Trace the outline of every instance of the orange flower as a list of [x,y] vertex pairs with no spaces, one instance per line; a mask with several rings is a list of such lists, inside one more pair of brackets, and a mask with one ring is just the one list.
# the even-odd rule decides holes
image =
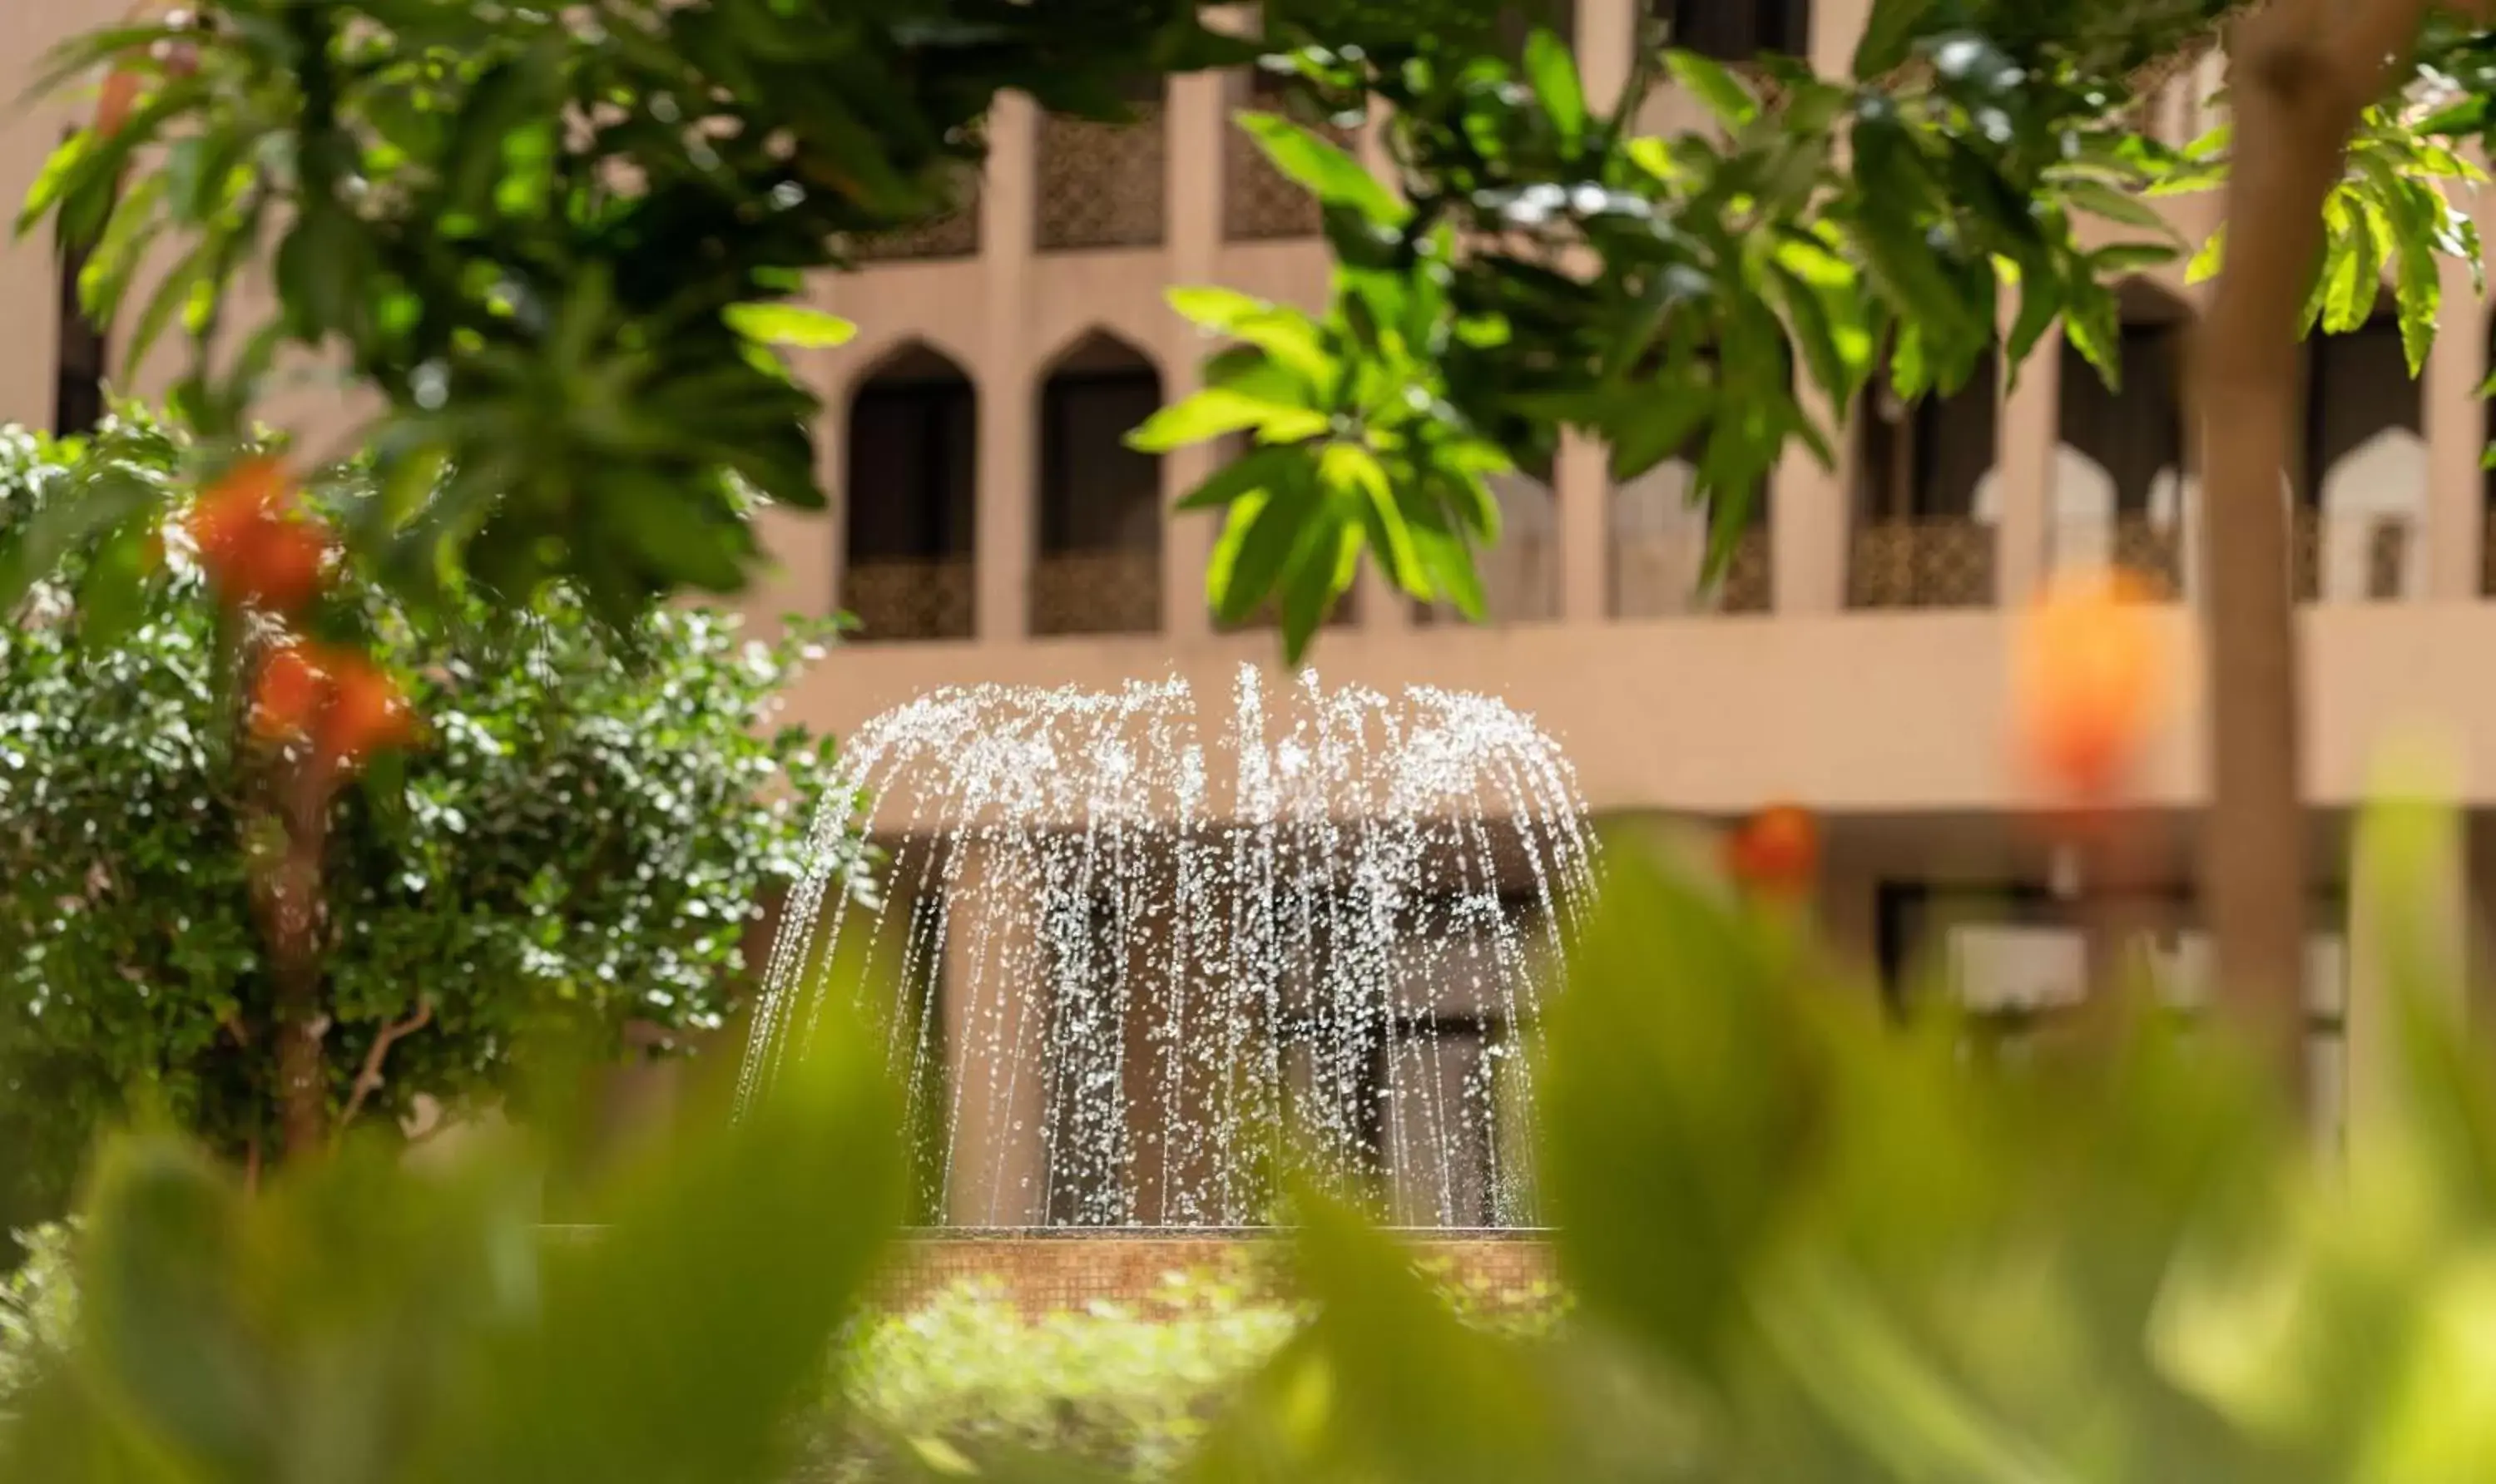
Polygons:
[[1730,876],[1751,893],[1782,900],[1797,900],[1808,895],[1817,881],[1820,853],[1818,822],[1809,812],[1794,804],[1777,804],[1759,811],[1727,835],[1723,841],[1725,868]]
[[318,732],[317,747],[322,755],[353,766],[377,750],[401,746],[414,737],[414,719],[395,681],[359,656],[349,656],[336,667],[328,699]]
[[273,459],[256,456],[241,461],[203,491],[186,518],[186,526],[210,571],[231,566],[249,545],[265,523],[277,517],[286,487],[282,467]]
[[254,687],[251,722],[254,733],[271,742],[304,738],[327,703],[330,678],[299,645],[289,644],[271,651],[263,661]]
[[404,745],[415,737],[415,719],[394,680],[362,655],[337,647],[307,642],[290,642],[269,652],[263,662],[254,688],[252,724],[255,733],[270,741],[312,741],[315,756],[325,762],[356,767],[376,751]]
[[2057,578],[2021,621],[2017,631],[2012,697],[2017,747],[2024,763],[2050,788],[2078,801],[2100,801],[2115,790],[2158,721],[2166,695],[2166,658],[2158,619],[2137,580],[2118,571],[2078,573]]
[[212,582],[228,601],[280,612],[296,611],[316,594],[328,542],[318,526],[295,513],[282,467],[273,459],[256,456],[240,462],[201,495],[186,522]]
[[287,520],[270,524],[260,535],[253,547],[234,570],[233,590],[237,598],[272,612],[296,612],[310,601],[318,591],[328,543],[316,529],[299,520]]

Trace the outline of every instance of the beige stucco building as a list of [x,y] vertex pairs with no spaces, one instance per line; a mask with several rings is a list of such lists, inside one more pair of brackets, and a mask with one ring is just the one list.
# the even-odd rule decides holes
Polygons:
[[[2207,287],[2186,287],[2180,265],[2128,289],[2124,390],[2112,395],[2053,338],[2015,383],[1912,407],[1857,408],[1833,473],[1797,449],[1773,475],[1762,519],[1716,595],[1695,584],[1704,518],[1684,508],[1678,465],[1616,488],[1601,448],[1580,444],[1505,491],[1511,537],[1487,558],[1495,620],[1477,628],[1418,612],[1369,574],[1313,657],[1328,678],[1390,689],[1420,682],[1502,696],[1563,739],[1597,816],[1725,819],[1775,800],[1804,804],[1826,820],[1824,912],[1835,939],[1896,978],[1919,943],[1939,945],[1980,997],[2055,996],[2082,976],[2067,870],[2052,857],[2004,739],[2011,617],[2059,565],[2119,558],[2160,582],[2181,676],[2171,719],[2136,782],[2147,850],[2134,888],[2164,952],[2194,960],[2193,846],[2206,785],[2197,668],[2195,480],[2176,356]],[[819,303],[858,323],[858,339],[804,365],[827,398],[822,468],[840,513],[766,517],[775,568],[748,602],[758,616],[853,609],[865,627],[792,697],[796,717],[834,733],[933,686],[979,681],[1101,685],[1173,672],[1217,695],[1241,660],[1276,661],[1270,632],[1217,633],[1201,597],[1212,523],[1168,508],[1214,466],[1210,449],[1148,460],[1118,446],[1123,429],[1194,386],[1205,343],[1163,302],[1166,286],[1207,282],[1315,305],[1329,264],[1311,213],[1225,121],[1254,91],[1242,75],[1177,77],[1131,129],[1050,120],[1010,98],[991,120],[992,166],[965,211],[821,284]],[[2292,462],[2309,696],[2307,759],[2324,958],[2339,963],[2350,880],[2346,823],[2387,742],[2418,734],[2446,750],[2474,824],[2446,863],[2451,887],[2489,881],[2487,811],[2496,805],[2496,624],[2486,510],[2488,306],[2457,266],[2430,365],[2413,382],[2389,325],[2311,348],[2306,437]],[[0,419],[50,424],[64,402],[62,292],[47,242],[0,251],[0,313],[16,352],[0,360]],[[1658,0],[1694,43],[1740,53],[1773,44],[1843,69],[1869,0],[1788,6]],[[0,55],[16,72],[69,27],[109,18],[118,0],[16,0],[0,8]],[[1578,0],[1573,24],[1596,98],[1618,86],[1642,0]],[[19,196],[68,117],[40,110],[0,119],[0,195]],[[2156,102],[2153,124],[2177,139],[2198,133],[2210,66]],[[2186,234],[2206,235],[2215,201],[2166,203]],[[1692,121],[1680,100],[1657,100],[1658,127]],[[337,414],[314,401],[280,412],[310,423]]]

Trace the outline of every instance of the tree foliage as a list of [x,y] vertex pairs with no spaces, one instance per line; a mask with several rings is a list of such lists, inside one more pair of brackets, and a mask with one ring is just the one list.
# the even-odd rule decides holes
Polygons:
[[[130,325],[134,362],[178,321],[193,349],[174,405],[211,438],[240,434],[259,386],[290,346],[336,356],[389,407],[369,440],[384,475],[351,527],[411,601],[435,597],[444,557],[507,594],[563,576],[604,614],[628,615],[676,589],[734,590],[757,560],[746,491],[797,507],[821,505],[807,418],[816,407],[770,347],[825,343],[841,327],[795,301],[804,272],[841,262],[848,239],[941,212],[982,154],[982,119],[999,89],[1018,88],[1055,109],[1115,114],[1127,77],[1246,54],[1170,0],[1012,0],[601,5],[592,23],[575,12],[421,0],[238,0],[94,33],[60,53],[57,77],[106,63],[145,73],[143,99],[114,129],[79,134],[36,183],[21,226],[54,213],[67,239],[98,241],[81,288],[99,313]],[[222,324],[237,276],[263,262],[272,267],[279,307],[265,325]],[[141,253],[160,243],[177,262],[161,283],[140,283]]]
[[[472,603],[459,624],[419,631],[373,584],[347,579],[336,601],[357,606],[385,665],[408,679],[429,732],[418,748],[370,767],[331,807],[321,971],[328,1107],[395,1123],[422,1093],[457,1109],[510,1089],[517,1047],[537,1037],[582,1037],[607,1054],[639,1023],[664,1052],[719,1027],[742,968],[749,926],[774,883],[791,878],[826,771],[822,748],[800,729],[764,725],[817,638],[803,631],[772,646],[742,639],[732,617],[669,608],[614,633],[555,592],[515,616]],[[102,1128],[139,1114],[169,1116],[227,1153],[266,1141],[273,1111],[268,952],[254,912],[252,861],[269,825],[254,806],[269,753],[223,678],[222,623],[176,526],[162,533],[164,575],[109,646],[78,641],[99,615],[62,611],[63,587],[46,583],[0,646],[0,1081],[28,1128],[27,1164],[60,1172],[62,1159],[37,1158],[38,1134],[65,1156]],[[24,528],[70,491],[77,453],[13,432],[0,441],[0,525]],[[143,422],[109,425],[85,456],[127,479],[171,484],[180,457],[175,440]]]
[[[1076,114],[1114,117],[1134,77],[1263,57],[1301,112],[1355,118],[1384,104],[1389,179],[1277,114],[1241,117],[1281,170],[1319,197],[1340,273],[1321,314],[1193,289],[1178,307],[1225,341],[1198,396],[1139,434],[1153,448],[1247,430],[1260,447],[1195,495],[1230,512],[1209,583],[1214,607],[1236,616],[1276,596],[1295,654],[1366,554],[1407,592],[1480,611],[1471,552],[1498,535],[1485,474],[1542,460],[1573,426],[1608,445],[1616,478],[1688,456],[1730,545],[1760,479],[1795,440],[1827,460],[1845,410],[1878,368],[1904,397],[1956,388],[1996,350],[2013,370],[2055,323],[2106,378],[2116,376],[2117,284],[2190,248],[2214,270],[2220,244],[2177,244],[2138,195],[2217,185],[2232,157],[2228,129],[2175,150],[2139,133],[2145,99],[2211,45],[2232,0],[2143,0],[2120,6],[1881,0],[1843,77],[1772,55],[1738,71],[1647,39],[1618,97],[1589,97],[1567,45],[1546,31],[1516,47],[1505,8],[1460,0],[1415,18],[1346,0],[1278,2],[1244,38],[1206,31],[1193,8],[1144,0],[605,7],[593,26],[560,14],[401,0],[240,0],[89,37],[63,53],[60,72],[111,61],[152,81],[126,120],[66,145],[27,207],[103,240],[83,286],[98,311],[136,314],[139,351],[179,316],[196,342],[180,403],[212,435],[234,430],[281,345],[321,347],[384,395],[382,499],[350,527],[411,594],[430,593],[446,558],[509,592],[559,574],[621,612],[675,588],[733,589],[757,558],[739,487],[793,505],[820,504],[807,421],[816,405],[757,341],[823,343],[843,331],[799,302],[803,272],[840,264],[850,239],[945,210],[983,150],[982,119],[1000,88]],[[2343,328],[2371,309],[2374,276],[2390,263],[2414,359],[2435,322],[2438,253],[2478,260],[2475,234],[2437,185],[2473,176],[2454,146],[2485,128],[2486,40],[2440,17],[2366,121],[2342,178],[2307,320]],[[225,284],[259,253],[273,259],[281,308],[231,359],[209,353]],[[1666,86],[1703,102],[1712,126],[1668,139],[1641,130],[1642,108]],[[167,287],[138,306],[140,251],[159,239],[183,248]]]

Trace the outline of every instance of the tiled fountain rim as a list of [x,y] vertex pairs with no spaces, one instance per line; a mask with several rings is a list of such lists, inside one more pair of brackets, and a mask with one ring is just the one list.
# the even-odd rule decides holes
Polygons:
[[[1282,1224],[1256,1226],[908,1226],[902,1233],[905,1240],[937,1243],[960,1241],[1006,1241],[1028,1242],[1089,1241],[1177,1243],[1196,1241],[1230,1245],[1278,1243],[1292,1240],[1300,1228]],[[1547,1243],[1556,1237],[1554,1227],[1476,1227],[1388,1226],[1378,1229],[1400,1241],[1422,1245],[1519,1242]]]
[[[1117,1241],[1169,1243],[1200,1241],[1232,1245],[1287,1241],[1300,1228],[1285,1225],[1254,1226],[976,1226],[933,1225],[902,1227],[899,1234],[904,1241],[933,1243],[985,1241]],[[1471,1243],[1520,1242],[1549,1243],[1557,1237],[1556,1227],[1451,1227],[1389,1226],[1377,1229],[1401,1241],[1425,1245]],[[567,1238],[592,1238],[606,1228],[600,1223],[543,1223],[541,1229],[548,1235]]]
[[[877,1280],[872,1307],[889,1314],[903,1313],[966,1283],[1001,1296],[1032,1320],[1111,1305],[1130,1313],[1149,1313],[1173,1296],[1172,1278],[1190,1274],[1238,1272],[1241,1263],[1290,1283],[1275,1263],[1288,1253],[1297,1228],[1272,1225],[1248,1227],[906,1227]],[[1555,1288],[1556,1263],[1549,1228],[1386,1227],[1417,1266],[1455,1280],[1493,1307],[1545,1303]],[[573,1225],[546,1228],[555,1241],[594,1241],[598,1226]]]

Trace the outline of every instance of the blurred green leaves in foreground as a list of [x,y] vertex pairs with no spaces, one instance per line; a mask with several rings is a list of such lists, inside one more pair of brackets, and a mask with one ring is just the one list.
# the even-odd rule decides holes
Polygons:
[[[1896,1024],[1773,910],[1738,904],[1629,842],[1608,852],[1605,902],[1574,953],[1546,1030],[1542,1170],[1574,1310],[1548,1327],[1463,1322],[1393,1244],[1316,1193],[1301,1196],[1292,1271],[1309,1315],[1293,1333],[1170,1349],[1168,1365],[1271,1351],[1171,1474],[1210,1480],[2202,1481],[2468,1480],[2496,1467],[2496,1084],[2463,1036],[2456,969],[2431,952],[2420,862],[2446,823],[2419,810],[2369,821],[2385,991],[2359,1041],[2376,1061],[2346,1161],[2325,1161],[2224,1033],[2110,1003],[2021,1059],[1987,1057],[1946,1012]],[[834,1366],[875,1351],[839,1341],[901,1211],[896,1106],[870,1065],[877,1036],[828,1032],[811,1074],[739,1125],[686,1139],[602,1199],[608,1229],[577,1242],[539,1229],[524,1160],[488,1145],[447,1166],[412,1168],[356,1153],[288,1175],[256,1198],[172,1145],[132,1141],[101,1158],[78,1251],[81,1288],[69,1348],[19,1397],[0,1477],[55,1480],[779,1480],[804,1469],[796,1420]],[[859,1477],[1086,1478],[1098,1462],[1002,1448],[970,1393],[944,1427],[866,1460]]]

